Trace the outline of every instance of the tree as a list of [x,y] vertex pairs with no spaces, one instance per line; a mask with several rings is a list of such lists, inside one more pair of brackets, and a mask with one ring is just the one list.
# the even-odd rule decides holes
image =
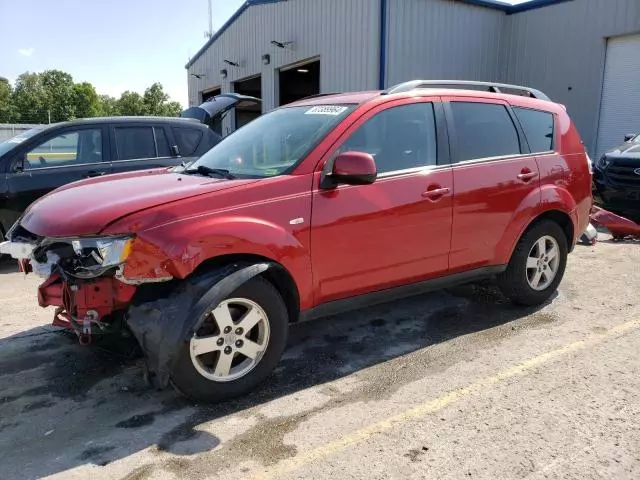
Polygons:
[[173,101],[166,103],[163,107],[163,116],[178,117],[183,110],[182,106],[179,102]]
[[125,91],[117,102],[117,108],[120,115],[138,116],[147,114],[143,98],[141,95],[135,92]]
[[177,102],[171,101],[164,91],[161,83],[156,82],[146,89],[143,95],[130,91],[123,92],[119,99],[106,95],[98,95],[92,84],[88,82],[74,83],[72,76],[59,70],[48,70],[40,73],[26,72],[19,76],[13,89],[7,80],[0,76],[0,122],[45,123],[64,121],[76,118],[86,118],[98,116],[113,116],[122,115],[139,116],[146,115],[179,116],[183,107]]
[[13,92],[12,88],[9,82],[4,78],[0,77],[0,123],[9,123],[15,121],[15,112],[13,104],[13,100],[12,96]]
[[74,93],[74,113],[76,118],[86,118],[100,116],[101,114],[101,103],[93,85],[87,82],[75,84],[73,87]]
[[164,104],[168,101],[169,97],[163,90],[162,84],[156,82],[146,89],[144,93],[143,99],[145,110],[148,115],[164,115]]
[[74,84],[72,76],[70,74],[57,70],[47,70],[40,74],[42,85],[45,91],[46,100],[46,105],[50,111],[51,115],[51,122],[56,122],[65,121],[75,118],[75,113],[74,109],[75,99]]
[[42,83],[40,75],[36,73],[25,72],[17,78],[12,98],[15,111],[15,121],[23,123],[48,123],[48,106],[46,103],[46,92]]
[[99,102],[100,110],[99,116],[116,116],[120,115],[118,108],[118,100],[115,98],[108,95],[99,95]]
[[164,92],[162,84],[156,82],[146,89],[143,97],[146,113],[148,115],[171,116],[179,116],[183,109],[181,105],[177,102],[169,102],[169,95]]

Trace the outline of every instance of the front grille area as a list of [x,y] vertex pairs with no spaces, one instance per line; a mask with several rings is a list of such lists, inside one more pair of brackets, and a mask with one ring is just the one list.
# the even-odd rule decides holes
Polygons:
[[607,176],[611,183],[631,187],[635,187],[640,188],[640,176],[634,171],[640,168],[639,162],[628,162],[623,160],[619,160],[607,167],[605,174]]

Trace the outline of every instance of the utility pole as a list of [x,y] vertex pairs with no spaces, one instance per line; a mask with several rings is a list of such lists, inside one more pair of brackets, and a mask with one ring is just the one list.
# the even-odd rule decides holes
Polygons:
[[212,10],[212,0],[208,0],[208,6],[209,24],[209,28],[208,32],[204,33],[207,38],[212,38],[213,34]]

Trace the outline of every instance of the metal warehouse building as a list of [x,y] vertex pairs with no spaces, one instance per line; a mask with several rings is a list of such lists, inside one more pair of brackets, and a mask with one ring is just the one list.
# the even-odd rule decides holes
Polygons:
[[[640,132],[640,0],[534,0],[515,6],[489,0],[248,0],[187,64],[190,106],[221,92],[236,92],[262,97],[262,112],[306,96],[319,93],[380,89],[410,79],[467,79],[527,85],[544,91],[555,101],[566,105],[591,153],[595,156],[620,143],[626,133]],[[225,118],[222,128],[227,133],[262,113],[257,111],[237,109],[236,113]]]

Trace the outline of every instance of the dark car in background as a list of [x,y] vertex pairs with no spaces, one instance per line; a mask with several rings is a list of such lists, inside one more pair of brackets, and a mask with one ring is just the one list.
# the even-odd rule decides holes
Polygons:
[[596,201],[608,209],[622,213],[633,213],[635,218],[640,210],[640,134],[630,134],[625,136],[625,143],[606,153],[596,162],[594,170],[594,192]]
[[197,107],[189,108],[182,113],[181,118],[147,117],[102,117],[76,120],[37,127],[22,133],[0,144],[0,239],[25,209],[35,200],[61,186],[78,180],[115,173],[153,168],[174,166],[197,159],[219,142],[221,138],[211,127],[215,121],[236,106],[261,101],[255,98],[236,94],[222,94]]

